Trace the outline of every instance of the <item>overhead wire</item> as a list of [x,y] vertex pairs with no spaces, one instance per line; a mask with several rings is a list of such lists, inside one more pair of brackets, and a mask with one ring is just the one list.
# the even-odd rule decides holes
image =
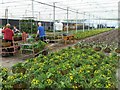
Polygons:
[[[53,7],[53,5],[41,2],[34,0],[34,2],[39,3],[42,5],[46,5],[52,7]],[[67,8],[64,8],[60,6],[55,6],[56,9],[59,9],[59,11],[62,10],[60,11],[64,10],[67,11]],[[70,8],[69,7],[69,11],[75,13],[76,13],[76,10],[74,10]],[[78,13],[83,15],[83,13],[84,12],[88,12],[86,11],[80,12]],[[103,11],[91,11],[92,12],[101,12]],[[91,2],[91,4],[95,4],[97,2]],[[8,3],[7,1],[6,3],[5,1],[4,4],[7,3]],[[108,10],[111,12],[113,10]],[[106,12],[105,9],[103,12]],[[64,0],[59,1],[62,2]],[[20,1],[15,1],[18,2]],[[12,3],[12,2],[10,2],[9,3],[11,3]],[[41,12],[43,11],[38,11]],[[87,13],[86,15],[88,16]],[[30,1],[32,0],[28,0]],[[14,3],[15,3],[14,1],[13,4]],[[46,11],[45,13],[47,13]],[[90,2],[89,3],[90,5]],[[88,4],[88,3],[87,2],[87,4]],[[110,6],[110,3],[109,4]],[[35,5],[36,5],[36,4],[35,3]],[[68,3],[68,5],[69,5],[69,4]],[[18,7],[18,9],[19,9],[19,8]],[[42,9],[43,9],[43,8],[42,7]],[[47,12],[47,9],[46,10]],[[48,8],[48,10],[49,10],[49,9]],[[91,16],[92,16],[92,15],[91,14]],[[89,12],[90,12],[90,11],[89,11]]]

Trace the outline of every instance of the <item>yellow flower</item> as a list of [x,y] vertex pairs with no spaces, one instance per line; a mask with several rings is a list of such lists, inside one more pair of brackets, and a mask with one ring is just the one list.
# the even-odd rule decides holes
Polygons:
[[96,64],[93,65],[96,66]]
[[70,80],[73,80],[73,77],[72,73],[69,73],[70,77]]
[[73,86],[73,88],[79,88],[77,86]]
[[8,76],[8,80],[13,80],[14,78],[14,76]]
[[88,70],[87,72],[89,73],[91,71]]
[[73,76],[71,74],[70,79],[73,80]]
[[47,83],[50,85],[54,82],[50,79],[47,79]]
[[106,88],[110,88],[111,86],[111,84],[107,84],[106,87]]
[[106,88],[109,88],[108,84],[107,86],[106,84]]
[[33,79],[31,83],[35,85],[38,85],[39,84],[39,80],[35,79]]
[[81,74],[82,70],[82,69],[80,69],[79,71]]

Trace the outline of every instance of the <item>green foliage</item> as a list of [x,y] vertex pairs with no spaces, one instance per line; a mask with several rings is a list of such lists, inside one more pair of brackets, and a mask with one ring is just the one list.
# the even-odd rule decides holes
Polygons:
[[31,38],[29,40],[28,38],[28,43],[31,43],[31,45],[24,45],[20,48],[22,48],[22,50],[27,49],[38,49],[38,51],[40,51],[44,49],[46,45],[46,43],[40,40],[38,42],[34,42],[34,40],[35,39]]
[[6,79],[8,75],[8,69],[3,67],[0,67],[0,77],[2,77],[2,80],[6,80]]
[[16,33],[15,32],[14,37],[22,37],[22,33]]
[[34,38],[36,37],[36,34],[33,34],[31,35],[33,39]]
[[[73,48],[69,47],[58,52],[49,54],[48,56],[44,56],[40,54],[38,57],[31,59],[26,60],[24,64],[23,62],[23,65],[26,69],[27,70],[25,74],[17,78],[15,74],[15,78],[12,78],[12,80],[7,79],[5,84],[3,85],[8,86],[6,85],[12,86],[14,82],[25,82],[27,79],[28,81],[27,82],[28,88],[39,88],[37,89],[44,88],[42,89],[51,88],[55,88],[53,89],[62,88],[105,88],[115,88],[117,84],[116,75],[116,70],[118,63],[118,58],[117,54],[113,53],[112,53],[108,56],[107,56],[100,52],[97,52],[90,48]],[[14,77],[14,74],[10,76],[12,77]],[[27,76],[26,78],[22,78],[25,76]]]
[[21,20],[20,23],[21,30],[27,33],[36,33],[37,31],[37,26],[35,21],[30,19],[28,20]]
[[82,32],[75,33],[75,39],[79,39],[77,40],[82,39],[83,39],[87,37],[93,36],[97,34],[102,33],[113,29],[96,29],[98,30],[93,30]]

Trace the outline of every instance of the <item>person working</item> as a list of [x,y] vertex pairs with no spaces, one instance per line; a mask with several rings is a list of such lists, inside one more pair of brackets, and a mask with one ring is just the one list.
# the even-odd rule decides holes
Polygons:
[[10,28],[10,24],[7,24],[5,28],[5,29],[2,30],[2,33],[4,33],[4,41],[7,42],[11,42],[11,45],[13,45],[13,38],[14,34],[12,30]]
[[38,25],[37,37],[39,35],[40,40],[44,41],[44,43],[46,39],[45,34],[45,30],[43,26],[41,26],[41,22],[39,22]]
[[13,32],[16,33],[21,32],[15,27],[17,26],[13,26]]
[[22,41],[25,42],[26,42],[28,36],[26,32],[23,31],[22,36]]

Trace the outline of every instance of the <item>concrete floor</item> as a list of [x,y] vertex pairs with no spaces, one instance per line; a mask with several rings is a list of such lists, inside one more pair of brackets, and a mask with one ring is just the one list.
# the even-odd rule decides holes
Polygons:
[[2,67],[11,68],[11,66],[15,64],[16,63],[25,61],[20,57],[20,53],[19,55],[17,55],[6,57],[0,57],[0,63]]

